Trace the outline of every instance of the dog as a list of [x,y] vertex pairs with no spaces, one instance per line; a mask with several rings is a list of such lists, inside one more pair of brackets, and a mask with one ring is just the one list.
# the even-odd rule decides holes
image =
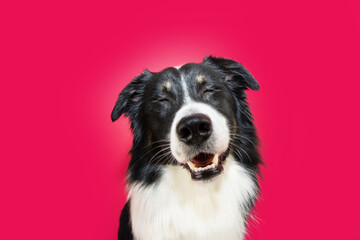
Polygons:
[[121,213],[118,239],[155,240],[203,240],[221,240],[245,239],[247,221],[259,193],[258,179],[260,172],[259,168],[262,162],[258,149],[258,139],[245,91],[249,89],[259,91],[259,84],[252,75],[242,64],[230,59],[211,56],[206,56],[201,63],[190,63],[177,67],[170,67],[158,72],[152,72],[145,70],[128,84],[119,95],[111,115],[112,122],[116,120],[123,114],[129,118],[133,135],[133,145],[130,152],[131,158],[127,172],[128,199]]

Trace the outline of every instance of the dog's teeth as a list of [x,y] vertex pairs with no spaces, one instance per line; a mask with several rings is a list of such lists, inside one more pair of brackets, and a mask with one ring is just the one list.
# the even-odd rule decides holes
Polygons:
[[213,160],[213,164],[217,165],[219,161],[218,156],[219,158],[219,154],[215,154]]
[[192,170],[196,169],[195,164],[190,161],[187,162],[187,163],[191,170],[192,168]]
[[215,154],[213,158],[212,164],[210,165],[208,165],[204,167],[196,167],[196,166],[193,162],[189,161],[188,160],[187,164],[191,170],[192,171],[197,173],[198,172],[199,172],[215,168],[218,165],[219,161],[219,154]]

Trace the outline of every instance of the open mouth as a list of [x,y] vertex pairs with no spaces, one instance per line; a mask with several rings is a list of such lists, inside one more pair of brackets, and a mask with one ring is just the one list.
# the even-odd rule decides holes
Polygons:
[[187,169],[188,169],[191,174],[192,179],[197,180],[202,180],[209,179],[219,174],[223,169],[223,164],[227,156],[229,151],[226,151],[225,153],[219,154],[206,153],[202,152],[198,154],[190,160],[186,162],[186,163],[182,165]]

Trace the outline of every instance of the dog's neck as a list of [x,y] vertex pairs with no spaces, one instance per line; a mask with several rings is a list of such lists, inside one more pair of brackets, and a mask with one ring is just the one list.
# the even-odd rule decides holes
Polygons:
[[245,232],[245,226],[248,215],[247,204],[256,198],[256,187],[249,172],[247,172],[231,155],[225,160],[223,173],[211,180],[205,181],[196,181],[192,180],[189,172],[185,169],[179,166],[165,166],[160,180],[149,186],[131,185],[129,189],[129,195],[131,210],[131,218],[133,230],[136,239],[140,240],[183,239],[189,240],[214,239],[243,239]]

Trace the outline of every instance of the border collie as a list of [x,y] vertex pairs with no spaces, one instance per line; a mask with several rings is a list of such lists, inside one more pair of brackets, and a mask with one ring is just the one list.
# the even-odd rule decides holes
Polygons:
[[208,56],[200,63],[189,63],[179,67],[169,67],[160,72],[151,72],[146,70],[127,85],[120,94],[111,115],[112,122],[116,120],[123,114],[130,119],[133,136],[132,156],[127,173],[128,200],[121,213],[118,239],[153,240],[220,240],[240,240],[244,238],[248,218],[259,192],[258,178],[261,161],[257,147],[258,141],[252,116],[246,98],[245,89],[259,90],[259,85],[247,69],[239,63],[230,59]]

